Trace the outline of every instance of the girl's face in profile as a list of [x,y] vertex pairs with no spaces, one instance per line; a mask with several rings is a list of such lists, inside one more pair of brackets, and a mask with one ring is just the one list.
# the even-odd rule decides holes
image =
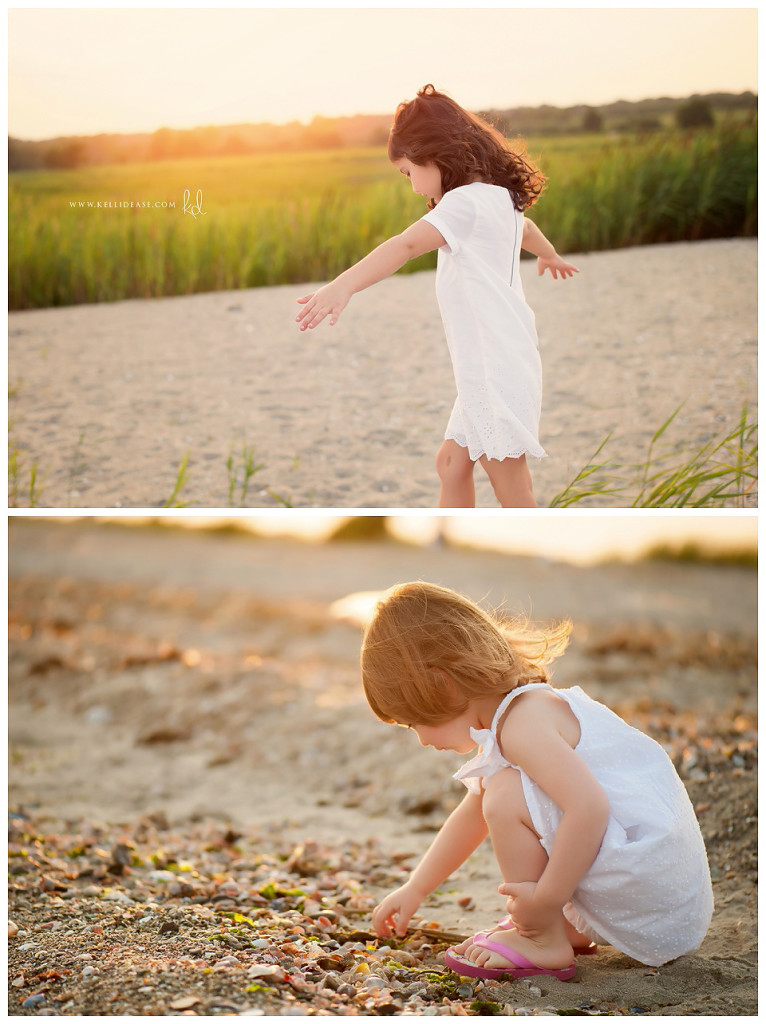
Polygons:
[[470,728],[476,724],[468,711],[459,717],[439,725],[414,725],[410,727],[415,731],[422,746],[430,746],[438,750],[450,750],[463,754],[468,753],[476,747],[476,741],[470,737]]
[[438,202],[442,197],[442,188],[441,173],[437,165],[431,162],[424,165],[417,165],[407,158],[402,158],[393,162],[394,166],[403,174],[410,179],[414,193],[422,194],[425,198]]

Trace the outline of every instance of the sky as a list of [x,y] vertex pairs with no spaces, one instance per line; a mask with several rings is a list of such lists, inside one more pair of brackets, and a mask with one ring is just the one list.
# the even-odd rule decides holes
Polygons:
[[316,115],[390,114],[429,81],[471,110],[520,106],[591,104],[664,96],[681,97],[695,93],[757,91],[757,12],[755,8],[408,8],[226,8],[165,7],[157,9],[42,8],[9,10],[8,28],[9,86],[8,133],[16,138],[31,140],[67,135],[149,132],[159,129],[242,123],[309,121]]
[[[613,557],[628,560],[642,556],[650,549],[662,544],[676,549],[689,542],[714,553],[757,551],[757,519],[749,514],[705,510],[693,512],[663,511],[610,514],[593,510],[567,515],[565,523],[559,510],[537,510],[534,516],[497,510],[471,516],[454,514],[404,513],[389,517],[389,529],[398,539],[417,544],[429,544],[441,532],[452,542],[509,553],[527,555],[588,566]],[[247,513],[237,517],[190,513],[173,513],[170,517],[177,526],[206,528],[233,523],[266,536],[291,536],[306,540],[322,541],[328,538],[348,517],[329,510],[275,510],[263,513]],[[114,517],[126,525],[143,526],[154,517],[131,515]]]

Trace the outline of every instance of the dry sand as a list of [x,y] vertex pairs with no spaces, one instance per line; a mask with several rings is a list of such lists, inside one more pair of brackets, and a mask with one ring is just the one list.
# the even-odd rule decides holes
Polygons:
[[[533,612],[541,621],[571,614],[575,624],[573,646],[556,671],[557,686],[579,685],[661,740],[677,760],[707,839],[717,910],[702,949],[654,972],[608,948],[578,963],[577,980],[569,984],[539,981],[539,996],[493,983],[492,998],[525,1006],[570,1008],[587,1002],[663,1015],[756,1014],[756,776],[754,758],[756,699],[756,573],[747,569],[663,562],[578,568],[541,560],[434,547],[426,549],[379,543],[312,546],[282,541],[14,518],[10,524],[10,800],[54,827],[64,818],[75,832],[86,823],[133,823],[151,811],[168,815],[176,834],[199,819],[233,823],[241,830],[329,842],[377,837],[388,854],[421,853],[463,789],[449,777],[462,758],[420,749],[409,732],[378,724],[364,704],[358,681],[359,628],[333,615],[333,603],[352,592],[381,589],[404,579],[420,577],[460,589],[479,601]],[[423,911],[445,928],[465,934],[489,925],[502,914],[492,852],[485,843]],[[34,940],[47,942],[44,919]],[[459,905],[470,896],[475,909]]]
[[[454,397],[454,383],[434,294],[433,272],[389,279],[355,298],[337,325],[301,335],[293,322],[295,299],[310,287],[301,285],[11,313],[10,318],[10,413],[12,437],[24,463],[17,479],[22,492],[35,460],[43,491],[37,505],[58,508],[157,507],[170,499],[182,458],[188,453],[188,480],[179,500],[201,507],[276,506],[358,508],[433,507],[439,496],[433,463]],[[550,458],[532,464],[538,502],[545,505],[572,479],[609,432],[615,432],[605,452],[626,465],[643,463],[652,433],[684,402],[669,437],[675,445],[696,447],[735,428],[745,402],[756,417],[756,240],[748,239],[671,244],[573,256],[582,273],[572,281],[537,280],[534,263],[525,262],[522,271],[528,299],[536,313],[545,376],[541,438]],[[242,500],[239,486],[230,502],[227,459],[232,448],[240,479],[243,444],[261,465]],[[477,506],[497,505],[480,469]],[[626,504],[620,498],[598,498],[599,506]],[[29,504],[21,492],[12,504]]]

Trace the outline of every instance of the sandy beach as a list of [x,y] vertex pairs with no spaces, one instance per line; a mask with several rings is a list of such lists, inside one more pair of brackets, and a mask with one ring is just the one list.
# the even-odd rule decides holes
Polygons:
[[[446,547],[420,548],[382,542],[313,545],[232,535],[13,518],[10,524],[10,797],[13,815],[10,912],[18,933],[10,940],[11,1014],[36,1013],[21,1001],[75,1015],[207,1013],[465,1014],[472,1000],[514,1011],[666,1015],[752,1015],[756,1013],[756,574],[752,569],[677,562],[612,563],[590,568]],[[699,951],[656,970],[641,966],[610,947],[582,959],[574,981],[496,982],[447,989],[441,977],[440,960],[443,944],[415,937],[393,954],[368,941],[369,909],[414,863],[463,791],[450,777],[463,758],[419,748],[411,733],[377,723],[364,702],[358,678],[359,625],[344,614],[344,597],[419,577],[459,589],[475,599],[544,620],[573,616],[573,643],[556,670],[556,686],[578,685],[663,743],[687,786],[707,844],[716,901],[713,924]],[[421,910],[421,922],[460,936],[480,930],[502,916],[492,851],[486,843]],[[292,889],[321,889],[326,919],[311,901],[297,904]],[[306,866],[312,852],[326,864],[321,870]],[[272,985],[252,985],[260,970]],[[236,929],[235,912],[252,923]],[[271,877],[283,880],[276,900]]]
[[[188,453],[187,480],[177,500],[195,507],[248,507],[433,508],[439,493],[433,462],[454,398],[454,383],[434,293],[433,272],[390,279],[355,297],[337,325],[302,335],[294,324],[295,299],[311,287],[302,285],[10,313],[9,366],[11,439],[20,461],[13,504],[26,506],[30,468],[36,463],[39,506],[55,508],[156,508],[170,500],[181,462]],[[683,406],[667,437],[675,447],[695,449],[735,428],[745,402],[756,419],[756,239],[674,244],[571,256],[582,272],[572,281],[538,280],[532,261],[521,269],[528,300],[536,314],[544,372],[544,396],[540,436],[549,458],[531,463],[538,502],[545,505],[570,482],[609,433],[613,434],[603,454],[626,466],[643,463],[652,434],[679,406]],[[478,469],[477,506],[496,507],[494,495]],[[243,491],[243,464],[249,457],[255,470]],[[598,506],[626,504],[615,497],[593,499]]]

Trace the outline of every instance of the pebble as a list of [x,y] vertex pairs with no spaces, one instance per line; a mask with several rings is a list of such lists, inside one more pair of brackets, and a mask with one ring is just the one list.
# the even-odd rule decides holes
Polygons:
[[43,1005],[45,1002],[45,996],[42,994],[36,994],[29,997],[21,1003],[22,1008],[32,1008]]
[[217,967],[226,967],[233,966],[238,967],[242,966],[237,958],[233,956],[226,956],[218,961],[214,966]]
[[18,934],[19,929],[15,922],[9,919],[8,924],[8,938],[15,938]]
[[253,964],[248,970],[247,974],[249,978],[268,978],[277,982],[282,982],[286,980],[286,975],[283,969],[277,965],[257,964]]
[[380,991],[388,987],[385,980],[374,975],[370,975],[364,979],[362,983],[361,988],[367,991]]
[[104,893],[102,897],[103,900],[121,903],[127,905],[134,905],[134,900],[129,897],[126,893],[118,892],[111,892],[109,893]]

